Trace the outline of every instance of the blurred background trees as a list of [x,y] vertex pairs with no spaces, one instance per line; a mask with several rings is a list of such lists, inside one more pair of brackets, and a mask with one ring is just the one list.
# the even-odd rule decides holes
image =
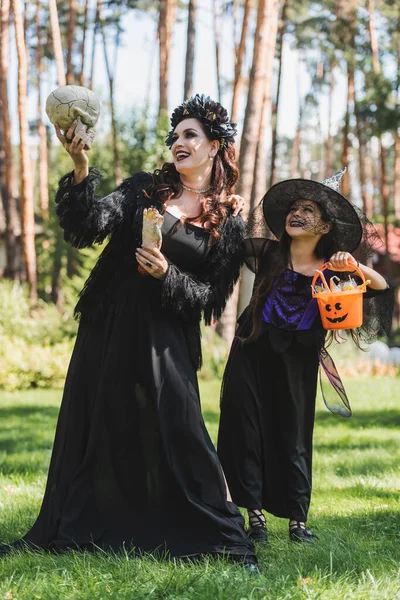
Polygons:
[[[0,278],[26,283],[33,312],[54,304],[63,322],[69,321],[76,295],[99,252],[97,248],[78,252],[65,244],[55,217],[53,200],[59,177],[72,168],[70,160],[58,143],[44,112],[44,100],[50,90],[66,83],[88,86],[99,93],[103,101],[102,118],[90,163],[99,165],[104,175],[99,192],[106,194],[133,171],[154,169],[169,158],[164,142],[168,127],[170,89],[182,80],[181,100],[196,92],[209,93],[208,89],[196,89],[196,75],[203,60],[201,29],[206,18],[211,25],[213,37],[212,94],[228,106],[239,125],[238,156],[242,176],[237,190],[247,199],[246,213],[254,207],[270,184],[288,177],[323,178],[347,165],[343,192],[365,211],[378,228],[384,243],[373,258],[379,269],[398,284],[400,276],[400,0],[147,0],[0,0]],[[131,14],[153,22],[154,38],[148,43],[149,67],[141,102],[126,108],[129,99],[121,92],[135,76],[135,58],[117,78],[121,49],[129,36],[141,37],[140,18],[132,26]],[[244,307],[251,291],[252,277],[243,273],[240,294],[238,288],[216,330],[228,341],[233,335],[237,311]],[[186,27],[185,44],[180,48],[180,63],[171,61],[177,27]],[[284,125],[288,115],[288,97],[292,113],[296,111],[297,125],[290,136]],[[294,77],[287,79],[288,52],[299,62]],[[107,86],[99,85],[99,69],[104,70]],[[152,91],[158,78],[158,97]],[[337,115],[337,106],[343,106],[342,114]]]

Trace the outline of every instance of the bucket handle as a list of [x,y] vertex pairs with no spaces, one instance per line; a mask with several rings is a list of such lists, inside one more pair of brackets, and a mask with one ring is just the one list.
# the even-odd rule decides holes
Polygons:
[[[328,264],[330,263],[326,262],[317,270],[313,278],[312,283],[312,291],[314,289],[317,279],[321,277],[324,287],[329,291],[330,291],[325,278],[323,275],[323,271],[327,270],[329,268]],[[365,277],[363,273],[360,268],[356,265],[352,265],[353,267],[353,274],[354,272],[362,279],[362,283],[366,283]],[[330,269],[338,272],[348,272],[350,267],[345,267],[341,269]],[[314,291],[311,293],[314,297],[318,295]]]

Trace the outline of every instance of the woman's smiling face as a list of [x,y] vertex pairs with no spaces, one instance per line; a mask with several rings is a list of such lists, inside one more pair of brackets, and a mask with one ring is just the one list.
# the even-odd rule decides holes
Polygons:
[[286,231],[291,238],[298,237],[313,237],[317,235],[320,236],[329,232],[330,228],[330,224],[323,220],[321,215],[321,211],[317,203],[310,200],[300,199],[293,203],[286,218]]
[[190,171],[200,171],[211,164],[210,158],[215,156],[219,147],[219,142],[215,140],[209,140],[205,134],[200,122],[194,118],[189,118],[180,122],[175,129],[172,139],[173,141],[171,148],[174,164],[178,172],[183,173]]

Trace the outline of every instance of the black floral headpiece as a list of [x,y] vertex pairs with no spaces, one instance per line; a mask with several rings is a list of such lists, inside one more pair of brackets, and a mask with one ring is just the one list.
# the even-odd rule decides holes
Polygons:
[[190,118],[196,118],[201,122],[207,135],[212,139],[217,139],[220,143],[220,148],[223,149],[235,141],[234,138],[237,134],[237,124],[230,122],[227,111],[219,102],[213,101],[210,97],[203,94],[196,94],[176,108],[173,112],[170,120],[172,128],[166,139],[166,145],[171,148],[173,141],[174,130],[179,123],[185,119]]

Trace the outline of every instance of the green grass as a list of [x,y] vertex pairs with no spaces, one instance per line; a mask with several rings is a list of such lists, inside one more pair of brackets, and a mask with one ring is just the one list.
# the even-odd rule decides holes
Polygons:
[[[355,413],[350,421],[333,416],[319,403],[315,436],[314,489],[309,524],[321,539],[313,548],[291,544],[287,538],[287,522],[269,516],[270,546],[258,552],[261,574],[253,577],[238,566],[222,561],[204,561],[199,565],[155,561],[151,558],[133,559],[125,555],[88,554],[72,552],[59,556],[42,553],[18,553],[0,560],[0,599],[22,600],[135,599],[205,600],[264,599],[400,600],[400,380],[392,378],[350,380],[345,384]],[[10,542],[25,532],[36,517],[42,496],[61,392],[57,391],[39,391],[0,395],[0,539]],[[204,382],[202,386],[202,403],[207,427],[215,441],[218,424],[218,382]]]

